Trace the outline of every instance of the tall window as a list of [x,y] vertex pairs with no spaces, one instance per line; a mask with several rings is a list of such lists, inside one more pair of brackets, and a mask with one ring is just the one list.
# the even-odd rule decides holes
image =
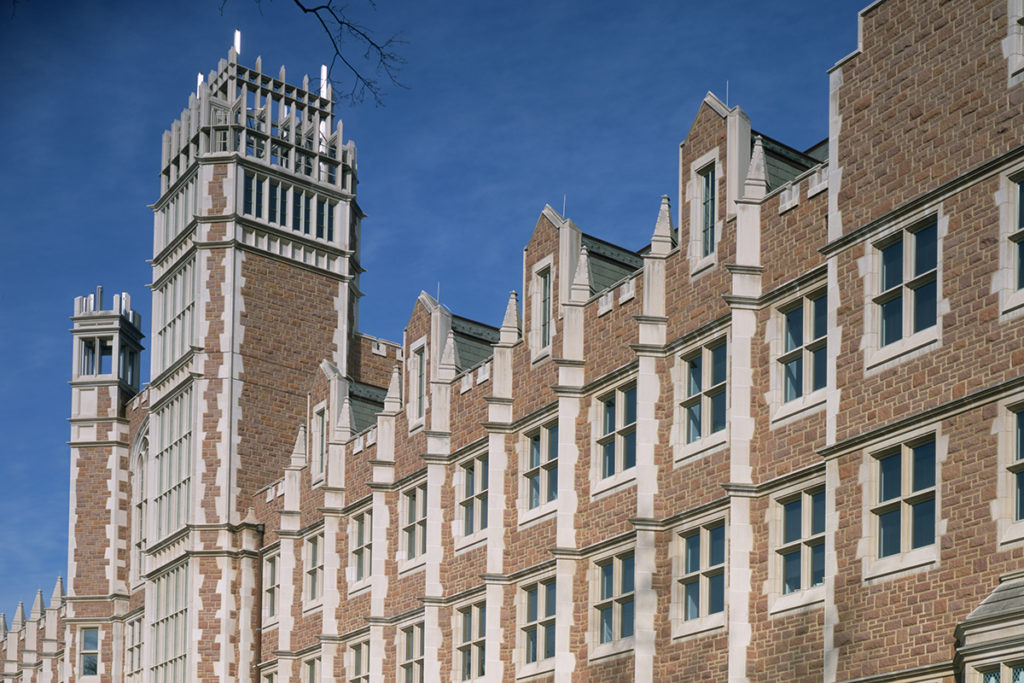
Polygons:
[[149,443],[148,438],[144,438],[142,442],[131,473],[132,499],[132,543],[131,576],[133,581],[140,580],[143,573],[143,562],[145,547],[146,525],[146,498],[145,485],[146,463],[149,456]]
[[538,273],[540,294],[540,317],[541,347],[548,347],[551,342],[551,327],[550,329],[552,306],[551,269],[546,269]]
[[715,168],[713,164],[699,172],[701,187],[701,234],[702,256],[706,257],[713,253],[715,249],[716,196],[716,185]]
[[352,665],[352,669],[349,678],[349,683],[368,683],[370,679],[369,672],[370,665],[369,658],[369,641],[362,641],[351,646],[350,650]]
[[406,559],[410,560],[419,556],[425,552],[426,534],[426,511],[427,505],[425,484],[410,490],[403,494],[404,508],[403,541],[406,553]]
[[1017,180],[1015,186],[1017,197],[1015,221],[1011,229],[1010,240],[1015,244],[1016,260],[1016,289],[1024,289],[1024,180]]
[[727,394],[726,388],[727,368],[726,340],[722,339],[703,347],[684,360],[685,370],[686,397],[682,405],[684,411],[686,424],[686,443],[692,443],[726,428]]
[[268,222],[284,226],[287,222],[286,216],[287,212],[287,195],[288,187],[273,180],[269,182],[269,193]]
[[369,577],[372,570],[372,511],[367,511],[353,516],[351,537],[353,574],[355,583],[361,581]]
[[462,467],[463,490],[460,503],[463,526],[463,534],[467,536],[487,528],[488,522],[488,457],[485,455],[472,459]]
[[128,621],[126,628],[127,633],[126,654],[126,668],[128,676],[128,680],[133,682],[142,680],[142,672],[143,620],[141,616]]
[[194,256],[181,265],[178,269],[155,286],[155,298],[156,308],[154,326],[156,330],[156,339],[153,347],[157,357],[153,375],[157,375],[175,362],[190,349],[193,333],[193,314],[195,293],[194,276]]
[[878,557],[882,558],[930,545],[935,542],[936,521],[936,456],[935,439],[931,439],[910,445],[904,445],[876,456],[878,491],[877,499],[871,510],[877,526],[878,548]]
[[321,657],[315,657],[304,661],[303,666],[303,670],[302,683],[320,683],[321,661]]
[[635,466],[636,462],[636,386],[618,389],[600,400],[601,420],[601,435],[598,441],[601,457],[601,476],[605,478]]
[[480,602],[458,610],[459,634],[457,657],[461,680],[466,681],[485,676],[486,602]]
[[826,386],[827,376],[826,338],[827,332],[827,301],[825,293],[821,292],[800,300],[797,305],[784,312],[784,353],[779,358],[783,373],[783,383],[784,401],[789,402]]
[[1024,521],[1024,410],[1014,413],[1014,460],[1010,467],[1010,472],[1013,480],[1014,502],[1014,521]]
[[323,551],[323,533],[318,533],[307,539],[305,543],[306,557],[305,585],[306,591],[306,600],[310,602],[317,601],[322,597],[323,589],[323,566],[324,562]]
[[99,675],[99,632],[98,628],[92,627],[87,627],[80,630],[80,661],[81,665],[80,670],[82,676]]
[[399,678],[402,683],[424,683],[424,626],[423,621],[401,629],[400,662],[400,673]]
[[598,631],[598,641],[603,644],[634,635],[634,625],[635,567],[634,556],[631,552],[601,560],[596,564],[597,576],[597,601],[595,605]]
[[250,172],[245,172],[244,177],[243,200],[243,213],[258,218],[262,218],[263,214],[264,192],[264,179]]
[[823,584],[825,572],[825,489],[811,489],[779,502],[781,514],[781,545],[776,549],[782,571],[782,593],[787,594]]
[[187,565],[181,564],[158,577],[153,581],[155,616],[152,627],[153,637],[150,643],[153,660],[152,672],[155,683],[184,683],[186,679],[186,660],[189,643],[187,624],[188,585],[187,576]]
[[556,595],[556,584],[554,578],[526,586],[523,590],[525,605],[522,632],[525,664],[533,664],[555,656],[555,620],[557,600]]
[[278,573],[279,558],[276,554],[265,558],[263,569],[263,606],[264,620],[267,621],[277,618],[278,613],[279,578]]
[[542,428],[528,437],[528,460],[525,475],[527,494],[527,505],[530,510],[557,498],[558,480],[558,429],[557,422]]
[[878,249],[881,266],[880,293],[874,300],[880,311],[880,345],[884,346],[936,325],[937,316],[937,223],[933,221],[923,227],[900,231],[895,237],[880,244]]
[[678,580],[682,590],[683,608],[683,619],[689,621],[724,612],[725,588],[725,527],[723,522],[717,521],[697,528],[684,533],[681,538],[682,546],[683,574]]
[[425,347],[421,347],[415,350],[413,355],[415,367],[415,388],[416,394],[415,415],[418,420],[424,417],[426,397],[426,372]]
[[324,474],[327,454],[328,438],[328,432],[327,411],[326,407],[320,407],[314,411],[313,422],[313,441],[312,474],[314,478]]
[[159,449],[154,459],[155,475],[155,495],[153,501],[156,512],[156,524],[157,538],[161,538],[183,527],[188,519],[191,461],[192,390],[190,386],[155,411],[154,415],[159,437]]

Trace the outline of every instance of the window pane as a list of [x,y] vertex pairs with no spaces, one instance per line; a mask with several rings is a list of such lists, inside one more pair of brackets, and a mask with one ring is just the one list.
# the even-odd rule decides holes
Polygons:
[[[1024,240],[1017,243],[1018,271],[1017,284],[1017,288],[1020,289],[1024,288]],[[1022,208],[1022,215],[1024,215],[1024,208]]]
[[478,638],[484,638],[486,631],[486,605],[482,604],[477,609],[477,616],[478,622],[477,626]]
[[882,304],[881,307],[881,329],[882,345],[884,346],[899,340],[902,336],[902,297],[898,296],[897,297]]
[[623,437],[624,452],[623,457],[623,469],[628,469],[636,465],[636,432],[631,432]]
[[93,628],[83,629],[83,651],[98,651],[98,629]]
[[555,656],[555,628],[552,626],[548,626],[544,628],[544,658],[550,658]]
[[604,643],[613,640],[612,615],[613,610],[611,605],[603,607],[599,610],[600,625],[600,642]]
[[817,390],[825,387],[827,383],[827,350],[825,346],[812,351],[812,369],[811,390]]
[[783,505],[784,528],[783,543],[789,543],[802,538],[802,510],[801,499],[798,498]]
[[98,675],[98,656],[94,654],[84,654],[82,657],[82,675]]
[[903,279],[903,246],[902,241],[897,241],[881,250],[882,262],[882,292],[900,284]]
[[488,526],[488,498],[487,494],[484,494],[479,497],[480,513],[480,520],[479,529],[486,529]]
[[548,483],[547,500],[549,501],[557,499],[558,481],[558,470],[557,465],[550,468],[548,472]]
[[616,426],[615,413],[615,398],[614,396],[604,400],[604,433],[608,434],[614,431]]
[[1024,667],[1020,666],[1012,668],[1012,683],[1024,683]]
[[709,566],[716,566],[724,563],[725,553],[725,529],[724,525],[719,525],[709,530],[710,549],[709,556]]
[[933,544],[935,539],[935,500],[931,499],[917,503],[912,506],[912,548],[917,548]]
[[636,388],[632,387],[624,393],[625,405],[625,413],[623,421],[623,425],[628,425],[636,422]]
[[702,358],[698,355],[688,361],[688,387],[687,396],[691,397],[697,394],[701,391],[702,383]]
[[621,569],[622,573],[621,582],[621,594],[626,594],[634,592],[634,583],[635,561],[633,554],[622,558]]
[[803,341],[804,311],[802,306],[792,310],[785,314],[785,351],[790,351],[803,346]]
[[701,437],[701,405],[699,402],[692,405],[687,408],[687,444],[699,440]]
[[708,614],[714,614],[719,613],[724,611],[724,573],[720,573],[709,577],[708,583],[709,587],[708,596]]
[[600,593],[601,599],[607,599],[612,597],[614,589],[613,575],[614,571],[614,562],[610,562],[600,567],[601,576]]
[[915,253],[915,264],[914,275],[918,276],[936,268],[937,260],[937,227],[935,223],[914,233]]
[[545,617],[551,617],[555,615],[557,602],[556,595],[556,583],[553,581],[544,585],[545,593],[545,609],[544,611]]
[[700,568],[700,537],[699,533],[695,533],[685,539],[685,573],[697,572]]
[[634,632],[634,601],[631,599],[621,603],[621,618],[622,620],[620,637],[624,638],[632,636]]
[[823,533],[825,529],[825,492],[823,491],[811,495],[812,502],[811,535]]
[[552,427],[548,431],[548,461],[556,459],[558,456],[558,428],[557,425]]
[[1020,460],[1024,459],[1024,411],[1016,413],[1016,459]]
[[527,622],[533,622],[537,621],[538,615],[538,587],[533,587],[527,591]]
[[539,473],[536,472],[531,474],[527,475],[528,487],[528,504],[530,509],[537,507],[540,503],[540,478]]
[[788,362],[784,364],[785,389],[785,401],[790,401],[800,397],[802,395],[803,383],[803,366],[802,357]]
[[612,476],[615,472],[615,444],[614,439],[603,445],[603,460],[602,458],[603,476],[605,477]]
[[879,460],[880,483],[879,494],[879,502],[886,501],[900,496],[901,492],[901,458],[899,453],[897,453]]
[[1016,511],[1015,520],[1024,520],[1024,471],[1016,473]]
[[541,458],[541,446],[540,435],[536,435],[530,438],[530,446],[529,467],[534,468],[539,466]]
[[825,546],[823,543],[811,547],[811,569],[810,586],[822,585],[825,573]]
[[896,509],[879,515],[879,556],[884,557],[900,553],[900,508]]
[[725,429],[726,423],[726,392],[723,390],[711,397],[711,409],[712,415],[710,431],[714,433]]
[[999,683],[1000,679],[1000,674],[998,670],[984,673],[983,678],[983,683]]
[[685,584],[685,620],[700,618],[699,605],[700,599],[699,594],[699,581],[695,581]]
[[800,590],[800,582],[801,554],[799,550],[783,555],[783,592],[786,594]]
[[475,475],[475,469],[472,464],[464,468],[464,497],[469,497],[474,495]]
[[913,490],[916,491],[929,488],[935,485],[935,441],[929,441],[913,448]]
[[813,309],[813,324],[812,339],[818,339],[825,336],[827,332],[827,296],[823,295],[812,300],[811,304]]
[[711,385],[713,386],[725,382],[726,378],[727,359],[726,352],[726,345],[724,342],[711,349],[712,370],[711,377]]
[[535,628],[532,628],[526,631],[526,659],[527,663],[533,663],[537,661],[537,633]]
[[914,332],[923,330],[936,325],[936,302],[937,292],[936,283],[933,279],[933,281],[926,283],[914,290]]
[[472,640],[472,609],[462,612],[462,642],[464,643]]

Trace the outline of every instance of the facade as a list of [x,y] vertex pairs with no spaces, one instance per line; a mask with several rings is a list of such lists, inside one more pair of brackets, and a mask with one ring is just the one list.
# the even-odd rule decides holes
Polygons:
[[0,625],[3,681],[252,681],[705,680],[1020,683],[1024,672],[1024,0],[880,0],[861,12],[859,48],[830,70],[829,138],[802,152],[757,132],[744,112],[707,94],[679,151],[678,198],[662,197],[648,246],[636,252],[602,241],[545,206],[524,249],[522,290],[511,294],[499,329],[460,317],[421,293],[399,344],[358,332],[360,226],[354,147],[335,120],[331,95],[239,64],[234,50],[208,75],[163,139],[161,194],[155,208],[150,383],[140,391],[141,322],[124,293],[105,308],[102,292],[74,300],[68,581]]

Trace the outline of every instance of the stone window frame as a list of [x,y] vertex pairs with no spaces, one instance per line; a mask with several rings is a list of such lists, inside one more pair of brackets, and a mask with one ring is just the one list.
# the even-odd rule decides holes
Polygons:
[[[689,181],[686,188],[686,192],[690,209],[690,225],[687,257],[690,265],[690,276],[694,277],[717,265],[719,249],[724,228],[724,220],[721,216],[722,198],[719,186],[724,175],[723,165],[719,157],[719,151],[717,146],[690,163]],[[704,234],[704,179],[708,171],[714,172],[714,221],[711,227],[714,231],[712,249],[705,255]]]
[[1024,82],[1024,0],[1008,0],[1007,34],[1002,43],[1003,53],[1007,60],[1008,76],[1007,87],[1011,87]]
[[[478,596],[452,607],[453,656],[452,663],[452,680],[457,681],[477,681],[486,680],[486,623],[487,603],[486,598]],[[465,674],[467,660],[469,664],[469,676]]]
[[302,683],[320,683],[321,679],[321,658],[319,654],[318,655],[302,660]]
[[999,213],[1000,246],[999,257],[999,268],[993,276],[993,289],[1000,294],[1000,315],[1003,320],[1024,315],[1024,162],[1018,162],[999,176],[999,188],[994,197]]
[[[588,659],[592,661],[633,650],[636,645],[636,549],[635,542],[631,541],[608,549],[588,559],[589,589],[589,613],[587,639],[588,647]],[[602,611],[611,607],[612,623],[612,632],[610,640],[602,642]],[[612,593],[608,597],[602,593],[603,571],[606,566],[612,566]],[[628,635],[622,635],[624,619],[622,611],[625,604],[631,604],[632,620]],[[633,564],[632,590],[626,591],[623,582],[627,560]]]
[[[692,344],[676,355],[674,417],[675,449],[674,458],[676,466],[694,458],[700,457],[725,446],[728,442],[730,429],[729,406],[732,371],[728,350],[732,342],[730,329],[724,329],[711,334]],[[711,422],[703,418],[706,406],[711,398],[712,390],[724,383],[726,411],[724,428],[713,432],[704,432],[705,426]],[[726,381],[705,387],[711,380],[711,352],[723,343],[725,347],[726,365]],[[702,437],[688,442],[688,417],[687,408],[700,395],[702,418]],[[707,371],[707,382],[702,374],[701,392],[691,395],[689,362],[700,354],[702,360],[702,372]]]
[[186,384],[150,411],[155,423],[158,440],[156,449],[153,455],[153,472],[149,475],[151,480],[158,480],[161,470],[179,473],[176,477],[165,482],[163,487],[154,490],[149,507],[147,536],[155,543],[177,532],[190,522],[191,516],[190,508],[192,475],[194,468],[194,440],[195,392],[192,384]]
[[[943,431],[941,421],[936,421],[895,434],[864,448],[858,478],[862,491],[862,532],[857,553],[862,562],[862,578],[867,584],[881,582],[938,567],[940,562],[942,539],[946,532],[947,522],[943,515],[942,467],[947,458],[949,437]],[[910,524],[901,512],[900,528],[901,538],[900,553],[879,557],[879,512],[898,501],[901,510],[919,497],[929,495],[924,489],[917,491],[908,490],[905,485],[909,468],[905,461],[913,458],[912,447],[932,440],[935,444],[934,487],[929,487],[934,493],[934,519],[935,529],[933,543],[917,548],[903,545]],[[880,459],[897,452],[901,452],[901,496],[883,502],[879,500]]]
[[[728,514],[724,509],[707,512],[678,525],[673,529],[671,542],[672,576],[670,615],[672,638],[687,638],[724,630],[726,626],[729,607],[729,547],[730,539]],[[723,577],[722,582],[723,607],[721,611],[711,613],[707,597],[710,593],[710,581],[719,574]],[[696,581],[699,586],[699,615],[693,618],[686,619],[686,586]],[[710,534],[720,527],[723,531],[723,559],[721,563],[711,564],[711,552]],[[688,572],[687,561],[688,539],[699,534],[699,546],[698,569]]]
[[[636,403],[638,395],[636,376],[631,376],[595,394],[591,402],[591,453],[590,482],[591,498],[601,496],[634,484],[636,480],[636,449],[638,409]],[[605,475],[605,447],[609,444],[614,444],[615,472]],[[607,431],[606,414],[609,399],[615,399],[615,422],[613,431]],[[633,415],[634,420],[627,423],[628,414],[626,397],[631,391],[634,398]],[[631,437],[633,445],[633,463],[627,466],[626,453],[626,445]]]
[[409,433],[425,427],[427,410],[429,409],[429,398],[430,376],[429,372],[430,360],[426,334],[410,344],[407,363],[408,400],[406,407],[408,429]]
[[145,626],[144,611],[136,616],[127,620],[125,624],[126,637],[125,654],[125,661],[126,679],[130,682],[141,681],[144,670],[143,657],[143,652],[145,637]]
[[148,596],[153,598],[151,604],[156,606],[152,621],[149,625],[150,642],[159,642],[161,638],[174,634],[174,642],[181,641],[180,649],[174,652],[167,653],[163,660],[157,662],[151,650],[147,669],[157,677],[169,674],[173,678],[177,671],[185,672],[188,665],[188,646],[185,637],[188,628],[189,604],[189,565],[187,561],[182,561],[160,573],[151,583],[152,594]]
[[997,523],[999,547],[1024,543],[1024,519],[1017,516],[1018,506],[1024,506],[1024,432],[1024,394],[1018,393],[999,402],[993,428],[998,441],[998,455],[997,498],[993,505],[994,516]]
[[260,675],[260,679],[261,683],[277,683],[278,680],[277,671],[270,671],[264,670]]
[[[557,508],[558,500],[557,486],[559,458],[558,447],[558,421],[556,416],[525,430],[520,441],[520,468],[518,506],[518,524],[521,526],[554,513]],[[534,477],[538,483],[538,494],[537,505],[531,507],[531,488]],[[537,447],[538,463],[533,467],[534,443]],[[553,496],[549,496],[553,478],[555,487]],[[555,455],[550,457],[553,444]]]
[[[371,503],[349,515],[348,531],[349,549],[348,576],[348,591],[350,595],[358,592],[368,587],[373,574],[372,566],[373,562],[372,552],[373,544],[373,508]],[[364,543],[359,543],[360,529],[362,529]],[[364,570],[360,577],[360,568]]]
[[[773,308],[766,330],[766,337],[773,360],[767,401],[771,409],[772,428],[795,416],[805,416],[825,409],[829,380],[834,368],[828,361],[828,304],[827,283],[821,282],[802,289],[800,293],[785,300]],[[786,401],[786,364],[800,359],[802,368],[801,395]],[[787,351],[788,316],[795,310],[803,310],[803,337],[799,346]],[[825,353],[825,384],[817,389],[813,387],[813,371],[814,353]],[[814,315],[817,301],[824,301],[826,321],[824,335],[814,338]]]
[[[531,322],[528,338],[531,362],[535,363],[553,356],[553,340],[557,333],[557,310],[554,304],[555,286],[555,270],[554,255],[550,254],[535,262],[531,268],[530,285],[530,300]],[[544,297],[543,289],[545,275],[547,276],[548,290],[548,310],[547,331],[548,335],[547,344],[544,343],[543,334],[545,327],[543,323],[544,309],[543,303]]]
[[1004,661],[999,661],[974,665],[968,668],[968,672],[965,683],[1016,683],[1024,680],[1024,660],[1018,659],[1011,659]]
[[148,503],[146,478],[150,453],[148,417],[136,438],[131,457],[132,467],[129,474],[132,487],[131,500],[131,554],[130,585],[137,587],[144,585],[143,569],[148,531],[147,522]]
[[281,566],[280,553],[278,548],[264,554],[262,566],[261,584],[262,588],[262,626],[266,628],[277,625],[280,613],[280,572]]
[[346,680],[350,683],[369,683],[370,679],[370,639],[362,639],[349,645],[346,649],[345,661],[346,667]]
[[[558,616],[557,601],[556,574],[552,571],[521,581],[516,592],[517,625],[517,678],[525,678],[553,672],[557,655],[557,637],[556,632]],[[530,631],[536,634],[537,657],[532,663],[528,659],[528,640]],[[543,629],[544,638],[549,632],[555,643],[554,650],[550,656],[542,656],[546,642],[540,635]],[[536,616],[531,622],[530,618],[529,594],[531,590],[537,590]]]
[[[97,680],[104,672],[101,654],[101,630],[98,624],[83,624],[78,626],[78,661],[80,673],[77,679],[84,680]],[[91,662],[93,673],[86,673],[87,661]],[[93,635],[93,642],[89,642],[89,633]]]
[[[940,201],[886,227],[881,234],[874,236],[866,246],[866,253],[859,262],[860,273],[865,285],[863,345],[866,371],[879,371],[933,349],[942,344],[943,316],[949,309],[949,302],[943,297],[944,245],[949,220]],[[913,331],[914,293],[931,282],[935,284],[935,324],[917,331]],[[918,275],[914,261],[916,254],[916,234],[934,225],[936,230],[936,247],[934,275],[930,269]],[[901,337],[887,344],[882,344],[882,305],[898,297],[907,305],[901,305]],[[899,284],[883,290],[883,250],[898,241],[903,242],[901,279]]]
[[399,683],[425,683],[425,622],[421,615],[416,620],[396,625],[397,670]]
[[313,484],[322,483],[325,476],[328,454],[328,446],[330,439],[330,417],[326,399],[316,404],[311,411],[310,430],[310,450],[309,467]]
[[[452,520],[452,529],[456,552],[473,547],[486,540],[489,521],[488,517],[489,487],[489,452],[485,449],[474,453],[458,461],[453,469],[452,480],[456,510]],[[467,521],[472,521],[473,529],[467,533]],[[472,481],[468,476],[472,471]]]
[[324,590],[324,558],[325,554],[323,530],[319,530],[303,539],[303,611],[313,609],[322,605]]
[[[427,481],[423,480],[404,488],[400,494],[400,501],[399,518],[401,529],[397,546],[397,558],[399,575],[423,566],[426,562],[427,528],[427,508],[428,504],[427,495]],[[409,533],[414,534],[416,543],[419,547],[418,552],[409,557]],[[411,495],[419,515],[414,519],[410,519],[409,508],[409,501]]]
[[152,375],[158,377],[190,353],[195,342],[195,322],[197,290],[197,260],[194,253],[161,275],[158,283],[153,284],[153,344],[151,349],[153,370]]
[[[827,522],[829,492],[826,485],[825,476],[821,474],[792,483],[772,493],[766,514],[769,531],[769,545],[771,552],[768,566],[769,574],[766,590],[770,615],[779,614],[802,608],[818,608],[824,606],[825,594],[824,582],[828,576],[827,552],[829,531]],[[784,586],[785,577],[781,551],[790,550],[799,545],[801,555],[801,588],[786,594]],[[821,584],[805,585],[804,571],[810,569],[808,560],[803,557],[807,549],[819,545],[825,549],[825,572]],[[798,497],[801,501],[801,538],[790,542],[785,542],[785,505]],[[813,495],[823,494],[822,530],[815,534],[807,517],[808,503],[813,504]]]

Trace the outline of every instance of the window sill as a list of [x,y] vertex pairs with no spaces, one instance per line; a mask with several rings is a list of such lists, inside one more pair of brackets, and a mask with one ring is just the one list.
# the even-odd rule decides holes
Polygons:
[[702,439],[681,446],[677,451],[675,458],[675,466],[680,465],[687,461],[702,457],[714,450],[725,446],[727,442],[727,428]]
[[552,358],[552,349],[550,345],[537,349],[537,350],[531,354],[531,365],[537,365]]
[[725,610],[719,613],[691,620],[680,620],[673,629],[672,638],[691,638],[710,634],[714,632],[724,631],[726,623],[725,616]]
[[516,675],[517,680],[530,678],[547,674],[552,674],[555,669],[555,663],[554,656],[534,663],[520,665]]
[[518,519],[518,526],[522,528],[533,525],[555,515],[557,511],[557,498],[533,508],[525,510],[520,509]]
[[262,623],[262,629],[265,630],[272,629],[277,627],[279,623],[279,617],[277,616],[271,617],[273,618],[265,619]]
[[628,637],[595,645],[591,647],[588,660],[593,661],[606,658],[625,653],[632,653],[635,646],[635,636]]
[[717,265],[717,249],[708,255],[700,258],[700,259],[693,263],[690,269],[690,277],[695,278]]
[[939,539],[934,544],[884,558],[869,560],[864,569],[864,582],[874,583],[885,581],[904,575],[932,568],[938,564],[939,558]]
[[364,578],[350,583],[348,588],[347,595],[351,597],[368,591],[371,585],[369,577]]
[[402,558],[397,558],[398,574],[400,576],[412,573],[425,567],[426,563],[426,558],[425,554],[422,554],[410,560]]
[[1020,315],[1024,312],[1024,289],[1019,289],[1006,294],[1002,303],[1001,310],[1001,318],[1003,320]]
[[408,430],[409,434],[422,430],[425,426],[425,416],[414,419],[409,419]]
[[822,388],[801,397],[782,404],[777,407],[771,418],[771,428],[775,428],[817,412],[824,409],[826,402],[826,389]]
[[322,602],[322,596],[315,601],[303,604],[302,612],[302,616],[306,616],[315,612],[322,610],[323,605]]
[[924,350],[928,345],[936,344],[939,340],[939,325],[938,324],[885,346],[870,351],[866,363],[866,370],[880,370],[891,363],[901,362],[907,359],[906,357],[914,352]]
[[999,535],[999,546],[1003,546],[1007,545],[1016,544],[1024,542],[1024,520],[1007,522]]
[[778,596],[771,600],[769,610],[770,616],[783,616],[804,609],[816,609],[824,606],[825,590],[823,584],[800,591]]
[[591,500],[607,496],[636,484],[636,467],[634,466],[604,478],[591,481]]
[[483,528],[467,536],[455,535],[454,550],[455,554],[460,554],[474,549],[479,546],[483,545],[487,539],[487,529]]

